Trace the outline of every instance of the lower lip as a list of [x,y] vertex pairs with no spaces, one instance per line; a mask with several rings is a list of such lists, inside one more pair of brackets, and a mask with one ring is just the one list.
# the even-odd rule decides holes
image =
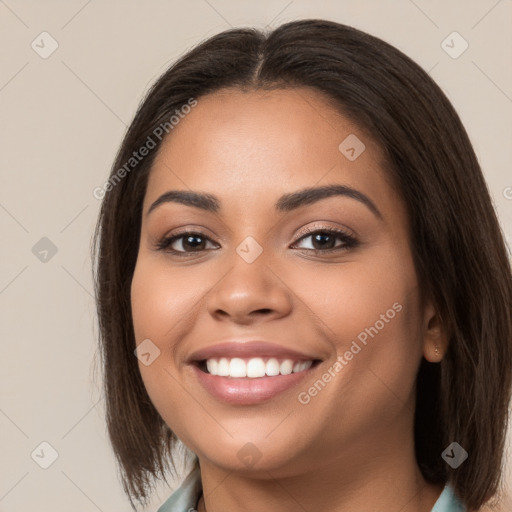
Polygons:
[[194,365],[192,365],[199,381],[206,390],[212,395],[218,399],[231,404],[244,405],[256,404],[272,398],[282,392],[298,385],[317,365],[315,365],[306,370],[288,375],[280,375],[271,377],[247,378],[232,378],[212,375],[204,372]]

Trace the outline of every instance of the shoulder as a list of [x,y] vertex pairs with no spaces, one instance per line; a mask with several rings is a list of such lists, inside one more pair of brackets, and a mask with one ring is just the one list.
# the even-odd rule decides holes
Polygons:
[[199,467],[195,466],[187,476],[179,488],[177,488],[165,502],[158,508],[157,512],[183,512],[194,511],[202,491],[202,486]]

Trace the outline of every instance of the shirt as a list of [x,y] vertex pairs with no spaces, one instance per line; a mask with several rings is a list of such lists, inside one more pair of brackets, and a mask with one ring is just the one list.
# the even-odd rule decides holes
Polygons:
[[[202,487],[199,467],[195,467],[189,474],[179,488],[175,491],[172,494],[158,510],[157,512],[197,512],[196,508],[201,495]],[[450,485],[447,484],[430,512],[467,512],[466,508],[455,495]]]

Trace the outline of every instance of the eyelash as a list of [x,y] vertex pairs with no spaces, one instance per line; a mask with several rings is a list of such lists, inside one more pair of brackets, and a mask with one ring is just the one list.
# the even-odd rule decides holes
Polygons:
[[[341,246],[328,249],[301,249],[301,250],[318,254],[330,254],[335,252],[339,252],[356,247],[360,244],[355,238],[344,231],[339,229],[319,227],[315,226],[306,229],[300,237],[292,244],[294,245],[304,239],[316,234],[325,234],[334,236],[344,242]],[[204,251],[177,251],[169,248],[174,242],[187,236],[197,236],[211,242],[207,236],[199,231],[184,231],[168,237],[165,237],[157,243],[157,250],[169,252],[180,257],[185,257]]]

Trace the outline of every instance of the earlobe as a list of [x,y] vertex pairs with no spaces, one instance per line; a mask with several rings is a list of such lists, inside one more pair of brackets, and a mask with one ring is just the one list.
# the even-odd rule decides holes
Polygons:
[[425,314],[423,345],[423,355],[426,360],[433,363],[437,363],[441,362],[445,355],[448,347],[448,338],[446,330],[441,321],[439,315],[431,303],[426,307]]
[[423,352],[424,358],[428,361],[433,363],[437,363],[441,362],[444,356],[445,352],[437,343],[431,342],[425,342]]

